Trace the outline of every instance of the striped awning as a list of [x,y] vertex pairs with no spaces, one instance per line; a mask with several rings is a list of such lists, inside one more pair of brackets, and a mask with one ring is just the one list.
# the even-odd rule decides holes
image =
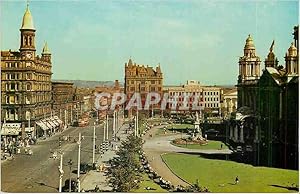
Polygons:
[[35,123],[43,129],[41,130],[45,130],[49,129],[47,125],[42,121],[39,121]]

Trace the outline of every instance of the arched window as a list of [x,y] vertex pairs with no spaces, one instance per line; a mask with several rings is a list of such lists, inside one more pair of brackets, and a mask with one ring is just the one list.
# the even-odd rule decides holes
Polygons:
[[30,91],[31,89],[31,84],[29,82],[26,86],[27,91]]
[[28,43],[28,42],[27,38],[29,37],[25,36],[25,45],[29,44]]
[[32,46],[32,37],[30,35],[29,40],[29,46]]

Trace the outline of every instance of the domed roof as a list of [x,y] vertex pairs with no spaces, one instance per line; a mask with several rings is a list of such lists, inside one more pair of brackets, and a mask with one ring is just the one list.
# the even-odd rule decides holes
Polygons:
[[255,49],[255,47],[253,39],[249,33],[247,40],[246,38],[246,43],[244,48],[247,49]]
[[35,30],[33,21],[31,13],[29,9],[29,8],[28,4],[27,7],[23,17],[21,29],[28,29]]
[[50,49],[49,50],[48,46],[46,41],[42,51],[42,54],[51,54]]
[[297,55],[297,49],[292,41],[291,45],[288,50],[287,55],[292,57],[296,57]]

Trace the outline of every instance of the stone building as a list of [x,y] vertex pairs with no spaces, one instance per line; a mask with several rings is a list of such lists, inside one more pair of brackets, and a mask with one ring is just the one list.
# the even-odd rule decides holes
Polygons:
[[221,107],[222,117],[229,118],[231,114],[236,112],[237,108],[237,88],[232,88],[228,89],[222,88],[221,95]]
[[[231,121],[230,132],[230,138],[236,143],[249,147],[253,147],[253,154],[254,164],[259,165],[297,169],[298,167],[298,129],[299,125],[298,100],[299,96],[298,85],[299,70],[298,51],[298,25],[294,29],[294,41],[289,48],[285,57],[285,66],[278,65],[278,60],[274,52],[274,41],[272,42],[269,53],[265,60],[265,66],[262,75],[258,77],[259,73],[251,70],[250,61],[255,67],[259,62],[259,57],[252,57],[253,59],[244,60],[245,56],[240,58],[240,73],[238,81],[238,110],[235,119]],[[249,41],[249,36],[245,44],[246,51],[252,44],[254,49],[252,37]],[[249,71],[250,69],[250,79],[244,79]],[[241,67],[241,64],[247,67],[246,70]]]
[[58,115],[60,119],[64,122],[64,126],[62,127],[66,127],[71,124],[71,123],[73,119],[73,106],[75,87],[74,89],[73,83],[69,82],[64,82],[52,81],[52,100],[53,102],[52,107],[53,113],[54,115]]
[[[143,108],[144,106],[148,92],[153,92],[158,93],[162,98],[163,92],[163,74],[159,65],[154,69],[153,67],[142,65],[138,65],[135,63],[130,59],[129,59],[128,63],[125,63],[125,84],[124,88],[126,96],[127,96],[127,100],[125,104],[126,104],[126,106],[130,99],[135,93],[139,93],[141,97],[142,104]],[[158,104],[154,106],[150,108],[155,112],[160,112],[160,105]],[[133,109],[129,109],[131,110],[125,110],[125,115],[132,116],[132,113]],[[150,110],[148,111],[143,111],[146,115],[150,116],[151,112]]]
[[[188,80],[185,85],[179,86],[164,86],[164,91],[168,94],[170,102],[167,105],[167,111],[172,114],[176,113],[177,114],[191,113],[197,111],[199,112],[200,110],[206,113],[217,115],[219,115],[219,111],[221,106],[220,102],[221,88],[216,86],[209,86],[201,85],[199,81],[192,80]],[[185,104],[184,99],[185,95],[187,100],[186,105]],[[182,108],[181,107],[185,106],[188,108],[182,109]],[[177,102],[175,108],[175,101]]]
[[[22,20],[20,31],[20,46],[19,51],[14,51],[10,50],[6,51],[1,51],[1,103],[1,119],[2,123],[6,123],[2,128],[2,135],[7,136],[15,135],[16,136],[21,135],[24,137],[28,135],[35,136],[36,134],[36,127],[37,121],[51,117],[51,80],[52,72],[51,53],[46,42],[40,56],[36,52],[35,35],[36,31],[28,4]],[[57,122],[53,122],[49,119],[49,126],[53,128],[57,127]],[[10,125],[14,125],[16,123],[21,124],[19,129],[10,127]]]

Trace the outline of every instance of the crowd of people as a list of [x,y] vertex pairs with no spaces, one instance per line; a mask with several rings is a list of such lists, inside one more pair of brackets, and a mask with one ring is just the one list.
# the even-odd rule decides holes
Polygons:
[[35,137],[28,136],[24,138],[20,137],[4,137],[6,136],[2,137],[1,146],[1,159],[3,160],[7,159],[8,155],[9,157],[13,157],[14,154],[21,154],[22,150],[24,150],[24,153],[27,154],[32,155],[33,153],[31,149],[30,150],[30,145],[32,145],[36,144],[37,140]]

